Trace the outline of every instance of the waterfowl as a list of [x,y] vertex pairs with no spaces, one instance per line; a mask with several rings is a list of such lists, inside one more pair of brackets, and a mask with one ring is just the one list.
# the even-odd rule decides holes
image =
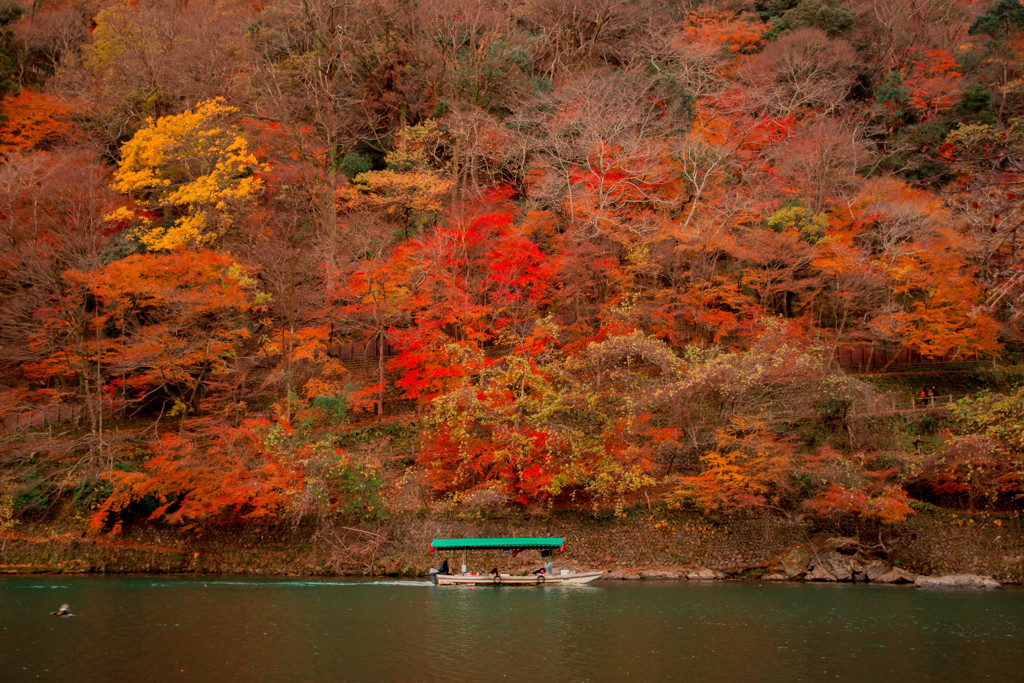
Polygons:
[[62,604],[58,610],[50,613],[52,615],[64,617],[70,617],[75,615],[71,612],[68,604]]

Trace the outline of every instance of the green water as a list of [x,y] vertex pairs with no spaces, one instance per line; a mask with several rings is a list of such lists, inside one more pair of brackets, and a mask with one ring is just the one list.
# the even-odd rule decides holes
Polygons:
[[[434,587],[425,582],[129,577],[0,577],[0,681],[45,680],[106,681],[489,681],[500,680],[609,681],[621,680],[782,681],[854,680],[1024,681],[1024,590],[988,592],[927,592],[898,587],[735,583],[599,583],[574,587],[510,588]],[[77,615],[66,619],[48,615],[64,602]]]

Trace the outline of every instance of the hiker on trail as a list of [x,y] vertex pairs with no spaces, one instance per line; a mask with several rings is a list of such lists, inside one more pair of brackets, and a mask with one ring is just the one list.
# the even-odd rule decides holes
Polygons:
[[927,396],[927,390],[924,388],[922,388],[919,397],[922,401],[922,405],[924,402]]
[[935,407],[935,400],[936,394],[934,385],[928,388],[928,400],[929,406]]

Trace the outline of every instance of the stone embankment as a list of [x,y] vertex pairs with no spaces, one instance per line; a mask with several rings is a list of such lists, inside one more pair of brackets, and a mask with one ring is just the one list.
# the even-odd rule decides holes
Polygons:
[[[853,534],[823,529],[796,518],[771,516],[713,519],[693,514],[666,514],[655,511],[614,519],[595,519],[589,511],[565,511],[542,515],[480,517],[450,513],[404,515],[365,529],[340,526],[333,530],[251,525],[193,532],[139,524],[118,537],[84,535],[78,527],[38,524],[0,531],[0,573],[75,572],[210,573],[248,575],[326,575],[423,576],[443,559],[429,550],[433,538],[563,536],[567,550],[555,557],[557,569],[607,570],[608,579],[709,581],[727,579],[818,582],[915,583],[919,577],[971,575],[1011,584],[1024,583],[1024,515],[960,514],[942,511],[919,515],[885,530],[884,540],[874,534],[853,538]],[[466,560],[474,569],[530,572],[544,563],[536,550],[515,555],[496,551],[474,553]],[[949,579],[953,585],[971,585],[970,581]],[[463,560],[451,554],[449,561]]]
[[1002,584],[990,577],[971,574],[959,574],[940,576],[920,576],[880,560],[863,555],[856,540],[847,538],[831,538],[822,549],[800,545],[793,548],[771,566],[728,573],[710,568],[669,568],[626,570],[607,570],[605,580],[678,580],[701,581],[750,578],[771,581],[838,582],[912,585],[924,589],[967,589],[988,590],[1000,588]]

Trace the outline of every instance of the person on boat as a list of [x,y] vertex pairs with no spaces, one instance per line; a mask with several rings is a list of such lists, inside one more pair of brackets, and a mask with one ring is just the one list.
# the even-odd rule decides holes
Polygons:
[[490,573],[490,574],[494,576],[498,576],[499,574],[499,572],[497,567],[493,567]]
[[444,574],[446,575],[450,573],[450,570],[448,558],[444,558],[438,570],[440,574]]
[[542,575],[546,573],[544,567],[542,567],[532,572],[535,575]]
[[66,617],[70,617],[75,615],[71,612],[68,604],[62,604],[57,611],[51,612],[50,614],[55,616]]

